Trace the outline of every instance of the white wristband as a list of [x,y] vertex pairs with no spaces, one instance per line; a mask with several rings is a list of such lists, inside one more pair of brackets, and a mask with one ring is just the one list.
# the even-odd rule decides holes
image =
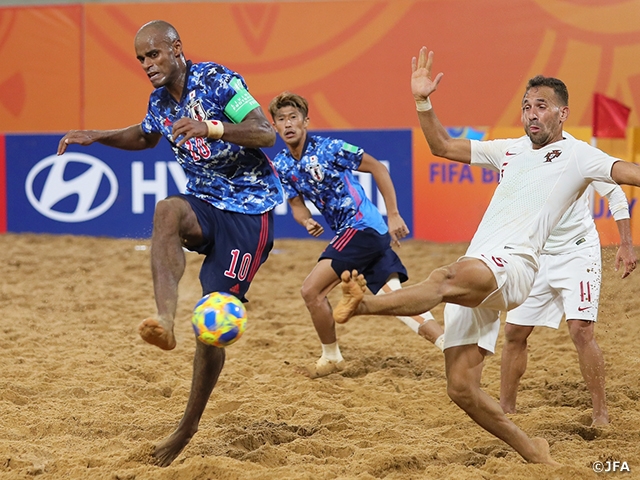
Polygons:
[[224,127],[221,121],[215,121],[207,120],[205,121],[208,130],[207,137],[213,139],[219,139],[223,136],[224,132]]
[[416,100],[416,110],[419,112],[423,112],[428,111],[432,109],[432,105],[428,96],[426,100]]

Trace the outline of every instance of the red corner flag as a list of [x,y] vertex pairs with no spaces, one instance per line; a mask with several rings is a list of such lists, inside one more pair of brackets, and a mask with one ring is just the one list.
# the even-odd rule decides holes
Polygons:
[[626,130],[628,119],[631,109],[614,99],[609,98],[601,94],[594,93],[593,120],[593,137],[614,138],[624,138],[626,134]]

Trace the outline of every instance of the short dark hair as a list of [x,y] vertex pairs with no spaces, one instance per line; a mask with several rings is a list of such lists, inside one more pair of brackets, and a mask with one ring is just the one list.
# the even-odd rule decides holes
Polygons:
[[558,99],[562,102],[563,106],[568,106],[569,98],[568,90],[564,82],[556,78],[550,77],[546,77],[542,75],[537,75],[529,80],[525,91],[525,95],[531,88],[540,87],[548,87],[553,89]]
[[274,120],[278,110],[281,108],[288,106],[292,107],[302,112],[305,118],[308,116],[308,103],[306,99],[301,96],[290,92],[286,91],[273,98],[269,105],[269,112]]

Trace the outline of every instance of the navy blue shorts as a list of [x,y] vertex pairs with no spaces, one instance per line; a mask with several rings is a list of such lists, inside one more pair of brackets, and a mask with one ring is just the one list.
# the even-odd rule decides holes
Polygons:
[[334,237],[321,255],[319,260],[327,258],[332,260],[330,265],[339,277],[343,271],[355,269],[364,276],[367,281],[367,287],[375,294],[384,286],[391,274],[397,273],[401,282],[405,282],[408,278],[406,270],[400,259],[391,247],[391,237],[389,233],[382,235],[372,228],[361,230],[350,228],[341,234]]
[[204,243],[188,249],[206,255],[199,274],[204,295],[216,291],[230,292],[243,301],[247,301],[245,295],[260,265],[265,262],[273,246],[274,238],[272,211],[261,214],[253,215],[221,210],[206,202],[192,195],[179,195],[189,203],[196,216],[202,231]]

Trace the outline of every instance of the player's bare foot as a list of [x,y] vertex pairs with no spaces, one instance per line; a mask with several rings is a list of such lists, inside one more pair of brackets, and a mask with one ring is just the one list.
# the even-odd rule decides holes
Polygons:
[[551,458],[550,451],[548,442],[544,439],[540,437],[536,437],[531,439],[536,451],[534,456],[531,458],[527,458],[526,460],[531,463],[540,463],[555,466],[562,465]]
[[602,414],[604,415],[594,416],[593,419],[591,426],[593,427],[602,426],[606,426],[610,424],[610,420],[608,414]]
[[168,437],[157,444],[152,455],[154,457],[156,465],[163,467],[169,466],[177,457],[190,441],[193,435],[188,433],[183,433],[177,430]]
[[366,281],[363,275],[354,270],[352,272],[344,271],[341,276],[341,284],[343,296],[333,310],[333,317],[336,323],[343,324],[347,322],[351,317],[355,315],[358,307],[363,299],[366,288]]
[[321,357],[315,364],[299,368],[298,372],[312,379],[318,378],[342,371],[344,368],[345,364],[344,360],[336,361],[329,360]]
[[175,348],[176,342],[172,329],[166,329],[155,319],[151,318],[147,318],[138,326],[138,331],[143,340],[164,350],[171,350]]

